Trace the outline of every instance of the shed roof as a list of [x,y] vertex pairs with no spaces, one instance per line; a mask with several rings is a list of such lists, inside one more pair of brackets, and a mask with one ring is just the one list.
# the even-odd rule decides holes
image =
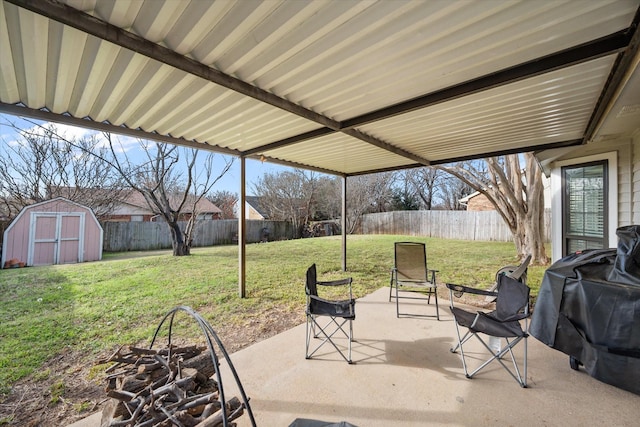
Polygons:
[[640,126],[640,79],[638,71],[638,25],[640,0],[486,1],[248,0],[241,1],[95,0],[0,0],[0,112],[54,120],[317,170],[345,176],[501,154],[570,146],[634,133]]

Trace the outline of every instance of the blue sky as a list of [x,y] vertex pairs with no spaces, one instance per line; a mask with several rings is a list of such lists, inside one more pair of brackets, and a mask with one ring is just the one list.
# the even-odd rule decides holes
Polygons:
[[[2,145],[7,144],[11,144],[18,139],[17,133],[11,126],[7,126],[7,123],[13,123],[21,129],[30,129],[35,127],[34,122],[42,125],[47,123],[42,121],[30,119],[23,119],[19,117],[5,114],[0,114],[0,142]],[[266,173],[275,173],[291,169],[280,165],[248,159],[246,162],[246,191],[248,196],[252,194],[252,184],[256,182],[260,177]],[[213,191],[218,191],[225,190],[240,194],[240,162],[237,158],[232,167],[226,175],[218,181],[214,187]],[[55,123],[58,132],[67,138],[79,138],[92,134],[100,134],[100,132],[84,128],[77,127],[59,123]],[[141,153],[138,140],[134,138],[126,136],[118,135],[119,140],[129,156],[133,159]],[[221,154],[216,154],[216,160],[215,173],[222,169],[226,157]]]

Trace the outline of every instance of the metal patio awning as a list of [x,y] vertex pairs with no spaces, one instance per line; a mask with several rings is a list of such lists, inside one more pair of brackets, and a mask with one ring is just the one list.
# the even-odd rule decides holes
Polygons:
[[576,145],[603,136],[631,134],[640,124],[640,89],[637,81],[639,0],[497,1],[379,0],[282,0],[192,0],[0,0],[0,112],[34,117],[178,143],[248,158],[254,158],[346,176],[510,153]]
[[[343,177],[525,151],[551,152],[597,140],[629,138],[640,128],[639,30],[640,0],[559,0],[541,1],[461,0],[0,0],[0,112],[49,120],[200,148],[241,157],[241,196],[244,201],[245,159],[252,158],[339,175]],[[244,296],[244,242],[240,238],[240,294]],[[244,203],[241,203],[239,236],[243,236]],[[343,233],[343,270],[346,266],[346,238]]]

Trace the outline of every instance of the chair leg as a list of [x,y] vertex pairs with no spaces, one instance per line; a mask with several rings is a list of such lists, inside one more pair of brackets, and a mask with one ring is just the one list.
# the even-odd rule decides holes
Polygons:
[[[410,297],[405,296],[400,298],[399,293],[399,286],[397,282],[395,284],[396,314],[398,319],[402,315],[410,317],[435,317],[438,321],[440,320],[439,313],[439,309],[437,293],[437,287],[433,287],[426,292],[426,298]],[[400,309],[399,304],[401,298],[410,299],[416,299],[427,300],[427,305],[430,305],[430,299],[433,294],[435,300],[436,312],[436,316],[430,315],[422,314],[400,313]],[[422,295],[424,296],[424,291],[422,291]],[[392,290],[390,288],[390,293]]]
[[310,336],[311,331],[310,328],[310,323],[309,314],[307,314],[306,331],[306,339],[305,354],[305,358],[308,359],[310,358],[309,354]]
[[396,310],[397,318],[401,317],[400,316],[399,303],[399,286],[396,280],[395,290],[396,288]]
[[465,356],[463,347],[464,343],[468,341],[472,335],[471,331],[467,331],[464,336],[461,336],[458,324],[455,322],[456,330],[456,334],[458,338],[458,341],[455,346],[450,349],[451,352],[454,353],[459,349],[465,375],[468,379],[472,377],[469,375]]
[[350,318],[349,323],[349,328],[348,349],[348,360],[347,360],[349,364],[352,364],[352,351],[353,331],[353,322]]
[[[310,359],[325,343],[330,343],[345,361],[352,365],[352,346],[353,330],[352,319],[341,319],[341,321],[333,317],[329,317],[330,320],[323,326],[319,325],[317,316],[308,315],[306,346],[306,359]],[[345,356],[344,352],[334,343],[332,339],[339,330],[348,340],[348,356]],[[309,352],[310,343],[312,334],[314,338],[318,338],[322,340],[315,348],[313,351]],[[333,323],[334,329],[331,331],[327,331],[327,328],[332,325]],[[345,330],[346,322],[349,322],[349,328],[348,332]],[[317,333],[315,332],[317,327]]]
[[523,381],[520,382],[522,387],[525,388],[527,387],[527,369],[528,349],[528,337],[525,336],[523,345],[524,347],[524,360],[523,365],[524,377]]
[[[466,377],[471,379],[480,371],[496,359],[502,366],[521,387],[527,388],[526,377],[527,355],[527,341],[526,337],[518,337],[512,340],[505,338],[507,346],[495,353],[489,345],[477,334],[469,331],[461,338],[458,330],[459,341],[451,351],[454,352],[459,348],[460,350],[463,367]],[[492,356],[469,373],[464,352],[463,346],[472,336],[476,337]],[[524,338],[524,361],[523,359],[524,377],[520,372],[515,356],[512,349]],[[508,352],[513,366],[513,370],[506,365],[502,359]]]
[[[507,344],[506,348],[497,353],[497,354],[476,370],[476,372],[495,359],[499,362],[508,373],[518,382],[521,387],[525,388],[527,387],[526,378],[527,354],[527,336],[523,337],[518,337],[510,341],[509,339],[505,339]],[[524,340],[523,346],[524,348],[524,354],[523,365],[525,376],[521,374],[514,354],[512,349],[522,340]],[[502,358],[508,351],[513,367],[513,371],[503,362]]]

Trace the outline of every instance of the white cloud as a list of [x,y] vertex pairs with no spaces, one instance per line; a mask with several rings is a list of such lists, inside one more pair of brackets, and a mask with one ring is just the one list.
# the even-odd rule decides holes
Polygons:
[[[19,137],[20,133],[35,135],[44,135],[45,129],[50,126],[54,126],[58,135],[65,139],[69,140],[80,139],[84,137],[95,136],[97,139],[100,147],[108,147],[108,141],[102,131],[55,122],[45,122],[33,119],[25,119],[14,116],[0,115],[0,127],[3,131],[0,135],[1,140],[7,144],[13,146],[19,144],[22,139]],[[140,145],[137,138],[112,133],[112,138],[115,142],[116,152],[121,153],[130,152],[138,150]]]
[[[118,153],[125,153],[138,150],[140,148],[140,144],[137,138],[112,133],[111,136],[112,140],[114,143],[114,150]],[[108,141],[101,132],[99,139],[100,143],[101,141],[101,145],[108,146]]]
[[84,137],[99,133],[97,131],[86,128],[77,127],[65,124],[55,123],[48,122],[50,123],[46,123],[45,127],[52,125],[57,129],[57,133],[64,138],[69,140],[80,139]]

